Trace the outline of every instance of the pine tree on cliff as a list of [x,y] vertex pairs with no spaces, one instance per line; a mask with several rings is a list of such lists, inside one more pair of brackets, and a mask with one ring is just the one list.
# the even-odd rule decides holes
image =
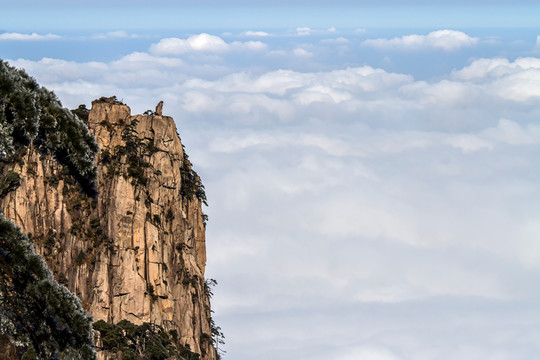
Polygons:
[[15,225],[0,215],[0,320],[2,325],[0,331],[19,341],[28,342],[32,348],[31,352],[41,359],[56,358],[59,351],[64,352],[63,359],[95,359],[95,354],[91,344],[92,331],[91,326],[91,319],[84,311],[78,298],[65,287],[57,283],[41,257],[35,254],[34,250],[27,236],[20,231]]
[[[66,288],[56,282],[41,256],[37,255],[27,236],[0,213],[0,335],[7,336],[16,341],[27,344],[30,352],[38,359],[56,359],[61,355],[63,359],[95,359],[96,355],[91,345],[92,331],[91,319],[83,309],[78,298]],[[96,168],[93,161],[98,146],[85,124],[68,110],[64,108],[53,93],[41,87],[23,71],[13,68],[0,59],[0,175],[0,197],[4,197],[18,186],[20,179],[19,174],[5,169],[5,164],[21,160],[30,144],[43,153],[53,154],[57,161],[66,167],[87,193],[95,195]]]
[[21,70],[15,69],[0,59],[0,160],[16,156],[19,151],[25,151],[27,146],[32,142],[37,149],[44,153],[50,153],[54,155],[57,161],[68,168],[73,176],[79,181],[85,192],[95,194],[94,180],[97,175],[97,169],[93,159],[99,147],[94,137],[90,134],[87,125],[69,110],[63,107],[54,93],[38,85],[36,81]]

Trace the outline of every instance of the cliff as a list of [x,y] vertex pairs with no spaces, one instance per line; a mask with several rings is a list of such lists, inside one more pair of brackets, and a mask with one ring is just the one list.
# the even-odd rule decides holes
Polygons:
[[[132,116],[128,106],[108,99],[94,101],[85,121],[99,144],[100,152],[96,160],[98,175],[97,182],[97,196],[85,195],[67,167],[59,164],[52,155],[38,150],[31,144],[26,152],[21,152],[3,167],[3,175],[14,172],[20,175],[20,186],[0,198],[0,210],[30,236],[38,253],[42,255],[58,281],[64,284],[81,299],[84,308],[92,314],[95,321],[101,320],[114,325],[125,319],[136,325],[151,323],[159,325],[170,335],[173,343],[191,357],[196,353],[203,359],[213,360],[217,358],[212,337],[216,330],[212,322],[209,299],[210,291],[204,277],[206,259],[205,238],[205,218],[200,205],[205,201],[203,188],[185,153],[172,118],[156,114]],[[109,351],[100,351],[99,358],[122,358],[119,354]],[[106,349],[101,340],[99,345]]]

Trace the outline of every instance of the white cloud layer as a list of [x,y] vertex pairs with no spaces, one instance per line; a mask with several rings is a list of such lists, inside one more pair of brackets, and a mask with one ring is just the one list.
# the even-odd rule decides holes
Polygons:
[[240,34],[247,37],[267,37],[271,35],[267,32],[261,31],[245,31]]
[[380,38],[378,39],[366,39],[362,44],[367,46],[384,49],[390,49],[394,48],[403,49],[414,50],[430,48],[439,49],[446,51],[453,51],[465,47],[477,46],[479,39],[475,37],[471,37],[464,32],[452,30],[438,30],[432,32],[427,35],[419,35],[415,34],[389,39]]
[[17,33],[12,32],[10,33],[6,32],[1,34],[0,35],[0,40],[4,40],[25,41],[34,41],[49,40],[60,39],[61,36],[49,33],[50,34],[43,34],[33,33],[29,34]]
[[118,30],[116,31],[112,31],[110,32],[97,34],[92,37],[94,39],[103,39],[101,40],[108,39],[127,39],[132,38],[130,39],[135,39],[139,37],[137,34],[131,34],[124,30]]
[[[228,355],[238,359],[278,359],[481,360],[485,359],[530,360],[537,358],[540,291],[536,285],[540,272],[540,225],[540,167],[537,156],[540,145],[540,58],[481,58],[433,80],[419,80],[410,75],[369,66],[315,67],[312,62],[322,49],[304,44],[270,50],[263,42],[226,42],[217,36],[202,34],[183,39],[170,37],[152,45],[149,53],[134,52],[111,62],[77,62],[46,58],[39,61],[17,60],[10,63],[24,68],[71,107],[101,96],[115,95],[140,113],[164,99],[164,113],[174,116],[188,152],[205,184],[210,202],[208,232],[208,275],[220,281],[214,301],[216,319],[226,333]],[[451,50],[468,43],[454,33],[444,36],[427,35],[413,45]],[[293,66],[298,60],[300,71],[279,65],[272,69],[261,68],[259,59],[279,50]],[[238,50],[240,60],[253,56],[256,65],[240,69],[228,63],[226,55]]]
[[311,28],[307,27],[299,27],[297,28],[296,29],[296,35],[299,36],[305,36],[310,35],[313,31]]

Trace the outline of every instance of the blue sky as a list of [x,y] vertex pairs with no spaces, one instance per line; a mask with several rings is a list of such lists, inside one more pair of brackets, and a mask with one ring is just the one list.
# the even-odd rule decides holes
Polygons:
[[452,1],[340,1],[330,4],[326,1],[310,2],[271,1],[245,2],[210,1],[202,2],[186,1],[182,2],[166,1],[158,1],[151,7],[142,2],[92,2],[92,4],[76,2],[40,2],[30,1],[4,2],[1,18],[1,26],[16,31],[39,30],[75,31],[120,28],[129,30],[136,29],[143,29],[147,31],[171,29],[180,30],[203,29],[207,31],[219,29],[239,29],[247,27],[255,27],[271,29],[300,26],[321,27],[339,26],[343,28],[368,27],[384,28],[409,27],[419,28],[438,27],[535,27],[540,13],[540,6],[532,1]]
[[213,300],[216,321],[226,334],[226,359],[319,360],[536,360],[540,349],[540,200],[540,53],[539,6],[532,1],[381,1],[295,2],[275,1],[239,2],[157,2],[148,8],[142,1],[77,3],[73,2],[3,2],[0,18],[0,57],[23,69],[57,94],[70,109],[101,96],[116,95],[130,106],[133,113],[142,113],[164,99],[164,113],[174,117],[184,144],[206,186],[209,204],[207,276],[219,280]]

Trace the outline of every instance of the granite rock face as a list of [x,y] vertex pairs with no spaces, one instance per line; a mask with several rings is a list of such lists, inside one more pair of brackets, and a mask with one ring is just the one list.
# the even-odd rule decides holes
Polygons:
[[[97,191],[97,198],[84,195],[67,169],[57,163],[51,155],[39,153],[31,146],[21,160],[5,167],[3,172],[14,171],[21,175],[20,186],[0,200],[0,207],[6,217],[14,221],[25,232],[30,234],[38,253],[42,254],[58,281],[64,284],[80,298],[85,309],[93,315],[94,321],[101,320],[115,324],[125,318],[135,324],[147,322],[155,323],[167,330],[177,330],[178,343],[201,355],[202,359],[214,360],[217,356],[213,346],[209,294],[204,277],[206,260],[204,216],[201,209],[201,202],[205,201],[198,178],[192,170],[171,117],[159,115],[131,115],[129,106],[113,102],[94,101],[86,122],[99,143]],[[116,358],[115,354],[100,352],[100,358]]]

